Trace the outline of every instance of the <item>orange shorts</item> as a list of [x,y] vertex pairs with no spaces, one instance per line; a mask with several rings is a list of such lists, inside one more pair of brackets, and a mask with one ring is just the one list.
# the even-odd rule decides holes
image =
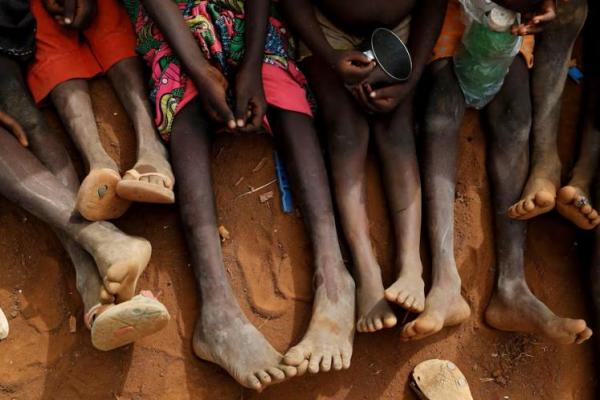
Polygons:
[[[441,31],[440,35],[433,49],[433,55],[430,62],[440,59],[453,57],[460,45],[465,28],[463,20],[461,5],[458,0],[449,0],[445,19]],[[533,68],[534,58],[534,48],[535,40],[533,35],[529,35],[524,37],[521,47],[520,52],[529,68]]]
[[28,72],[27,83],[37,104],[44,99],[57,85],[71,79],[82,78],[91,78],[108,70],[112,66],[123,59],[136,56],[135,50],[136,40],[129,17],[117,0],[105,0],[97,1],[97,12],[94,19],[87,29],[82,31],[61,27],[45,9],[41,0],[31,0],[31,7],[32,12],[37,22],[36,41],[36,52]]

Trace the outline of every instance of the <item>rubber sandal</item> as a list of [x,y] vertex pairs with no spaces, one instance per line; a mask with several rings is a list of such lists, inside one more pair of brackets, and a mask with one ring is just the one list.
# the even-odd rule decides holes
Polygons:
[[153,334],[163,329],[168,323],[170,316],[165,306],[161,303],[149,292],[143,291],[142,293],[125,302],[115,305],[100,313],[97,312],[103,305],[99,304],[91,308],[85,318],[85,323],[91,331],[91,338],[93,346],[97,349],[103,351],[109,351],[132,343],[142,338]]
[[119,173],[111,169],[105,168],[91,170],[87,177],[83,181],[78,192],[76,203],[76,208],[85,219],[92,221],[99,221],[119,218],[126,212],[130,205],[130,201],[120,198],[117,194],[116,189],[117,185],[121,180]]
[[411,377],[410,386],[422,400],[473,400],[468,383],[465,377],[459,369],[454,363],[445,360],[433,359],[418,364],[413,371]]
[[0,340],[2,340],[6,339],[9,333],[9,326],[8,321],[4,313],[0,307]]
[[[152,172],[140,174],[137,170],[131,169],[126,172],[123,178],[117,185],[116,191],[121,198],[137,202],[165,204],[171,204],[175,202],[175,197],[173,189],[174,182],[166,175],[156,172]],[[147,182],[143,182],[139,180],[144,177],[158,177],[164,181],[167,187]]]

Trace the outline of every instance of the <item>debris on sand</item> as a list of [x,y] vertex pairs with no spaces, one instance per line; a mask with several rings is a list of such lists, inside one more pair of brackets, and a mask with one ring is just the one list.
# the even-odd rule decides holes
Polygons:
[[274,193],[273,191],[269,191],[259,196],[259,199],[261,203],[264,203],[268,201],[274,197]]
[[222,242],[226,242],[225,241],[230,239],[230,232],[222,225],[220,225],[218,229],[219,234],[221,238]]
[[8,321],[2,309],[0,309],[0,340],[4,339],[8,336],[9,332],[9,328]]
[[277,182],[277,178],[259,187],[255,188],[251,186],[250,185],[248,191],[245,192],[241,194],[236,197],[236,200],[249,195],[257,192],[264,189],[269,186]]
[[253,169],[252,172],[255,173],[259,171],[263,168],[267,161],[268,160],[267,157],[263,157]]
[[77,322],[76,318],[72,315],[70,315],[69,320],[69,332],[72,334],[76,333],[77,329]]

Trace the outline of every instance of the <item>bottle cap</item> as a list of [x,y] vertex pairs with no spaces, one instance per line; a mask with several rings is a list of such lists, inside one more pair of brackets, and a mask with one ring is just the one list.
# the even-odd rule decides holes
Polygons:
[[514,12],[509,10],[498,6],[491,9],[488,15],[488,25],[491,30],[499,32],[503,32],[508,30],[515,22],[517,18],[517,14]]

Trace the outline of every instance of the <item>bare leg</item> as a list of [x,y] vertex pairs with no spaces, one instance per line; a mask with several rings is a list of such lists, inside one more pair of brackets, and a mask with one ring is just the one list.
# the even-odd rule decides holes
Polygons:
[[354,275],[357,282],[357,301],[358,313],[357,331],[362,332],[371,332],[395,326],[397,322],[396,317],[385,300],[381,272],[370,241],[368,219],[365,206],[366,196],[366,174],[365,167],[369,137],[369,127],[363,112],[330,68],[312,56],[305,61],[305,69],[314,90],[325,121],[325,127],[327,131],[332,168],[335,197],[342,219],[342,226],[351,251],[355,268]]
[[285,362],[303,369],[306,365],[311,373],[324,372],[349,368],[353,343],[355,304],[355,285],[343,262],[336,229],[332,203],[325,166],[312,119],[305,115],[273,108],[269,113],[269,118],[288,165],[295,190],[309,234],[315,258],[315,297],[311,322],[307,332],[301,342],[286,353]]
[[425,147],[423,164],[424,174],[425,200],[424,204],[427,209],[427,227],[429,234],[432,259],[433,279],[431,288],[425,301],[425,310],[418,318],[404,326],[402,333],[403,339],[408,340],[420,339],[438,332],[445,327],[459,324],[470,316],[470,308],[461,295],[461,281],[457,269],[454,254],[454,209],[459,129],[463,119],[465,108],[464,98],[456,80],[450,60],[445,59],[435,62],[429,67],[431,74],[431,84],[430,95],[424,117],[424,135]]
[[[147,93],[142,79],[143,73],[140,61],[136,56],[122,60],[109,69],[107,74],[112,83],[132,122],[137,136],[137,161],[133,169],[140,174],[151,174],[139,178],[139,182],[146,183],[147,188],[124,192],[122,188],[123,184],[119,185],[118,191],[120,196],[131,194],[128,200],[152,202],[174,202],[174,197],[172,191],[174,179],[166,150],[160,141],[155,128],[149,103],[147,99]],[[122,181],[137,180],[132,174],[126,174]]]
[[87,81],[80,79],[75,79],[64,82],[51,91],[51,97],[59,115],[82,155],[90,172],[83,182],[79,190],[76,206],[83,216],[90,220],[100,220],[116,218],[123,215],[130,203],[116,196],[116,185],[121,180],[117,164],[106,152],[101,143],[94,115]]
[[528,219],[553,209],[556,202],[556,196],[560,183],[561,165],[557,149],[557,143],[561,106],[561,99],[574,43],[585,21],[587,10],[587,0],[575,0],[560,4],[558,18],[546,27],[542,34],[536,36],[535,59],[535,66],[533,70],[531,91],[533,102],[533,149],[529,177],[519,200],[511,206],[508,213],[512,219]]
[[[596,229],[594,233],[593,254],[590,276],[590,286],[592,297],[592,306],[594,321],[594,328],[597,332],[600,328],[600,230]],[[600,206],[599,198],[600,200],[600,183],[596,178],[596,189],[595,193],[596,203],[596,207]],[[596,354],[598,358],[600,355],[600,335],[596,335]]]
[[392,115],[378,116],[374,119],[373,129],[383,172],[384,185],[393,222],[396,244],[396,266],[398,278],[390,287],[385,290],[385,297],[388,301],[396,303],[406,309],[415,312],[423,312],[425,303],[424,284],[422,277],[423,269],[420,254],[421,214],[421,188],[419,167],[417,162],[414,138],[413,98],[405,100]]
[[492,186],[495,215],[495,237],[497,264],[499,272],[496,290],[485,313],[486,322],[499,330],[538,334],[559,343],[580,343],[591,337],[591,331],[586,325],[586,321],[559,318],[544,304],[532,294],[526,282],[524,271],[524,251],[526,235],[526,222],[511,220],[505,214],[505,210],[518,196],[527,176],[528,162],[528,140],[531,123],[530,111],[531,107],[528,95],[528,72],[522,57],[516,57],[501,91],[485,110],[490,137],[489,150],[489,172]]
[[201,304],[201,313],[197,321],[193,341],[193,348],[196,355],[205,360],[218,364],[229,372],[241,385],[261,391],[270,384],[295,375],[297,371],[295,367],[281,365],[282,357],[267,341],[264,337],[247,319],[239,307],[225,272],[217,226],[216,213],[212,188],[209,133],[211,128],[197,99],[188,104],[176,117],[173,128],[171,146],[174,171],[179,182],[178,189],[181,217],[191,259],[192,266],[197,282]]

